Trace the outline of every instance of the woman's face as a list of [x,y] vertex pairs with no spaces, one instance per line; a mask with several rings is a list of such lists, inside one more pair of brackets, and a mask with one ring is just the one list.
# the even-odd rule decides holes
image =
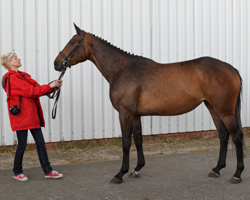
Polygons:
[[11,67],[18,68],[22,66],[21,64],[21,60],[16,56],[18,55],[14,55],[12,58],[12,60],[8,63]]

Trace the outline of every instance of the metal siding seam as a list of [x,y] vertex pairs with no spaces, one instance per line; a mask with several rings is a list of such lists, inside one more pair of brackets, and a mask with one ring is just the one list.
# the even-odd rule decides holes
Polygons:
[[[70,94],[68,98],[69,104],[68,102],[70,110],[66,110],[68,113],[70,124],[70,132],[64,134],[69,134],[69,136],[68,137],[73,139],[74,140],[74,108],[73,103],[74,101],[73,96],[74,92],[74,88],[72,88],[73,84],[73,73],[70,69],[69,78],[69,94]],[[72,7],[73,1],[69,1],[69,8],[68,6],[69,12],[69,23],[73,21],[73,14]],[[73,29],[71,24],[69,24],[69,39],[65,42],[67,43],[70,38],[74,35],[74,32],[71,30]],[[63,46],[62,50],[64,48]]]
[[[194,1],[193,0],[191,5],[190,3],[186,4],[187,8],[185,9],[187,9],[186,13],[187,11],[186,23],[190,25],[188,27],[187,25],[186,43],[186,51],[187,59],[191,59],[194,58]],[[194,130],[195,116],[195,111],[190,111],[192,112],[187,113],[187,131],[191,131]]]
[[233,18],[233,11],[232,13],[233,8],[233,4],[232,0],[231,0],[229,4],[229,1],[226,6],[226,34],[227,38],[226,43],[227,44],[226,49],[226,59],[228,63],[233,64],[233,28],[232,24]]
[[[81,98],[80,102],[81,106],[81,131],[80,136],[81,134],[81,139],[84,139],[84,113],[83,115],[84,111],[83,113],[84,105],[84,101],[83,94],[84,96],[83,92],[84,93],[83,87],[84,89],[83,80],[81,77],[80,81],[81,87]],[[82,10],[82,6],[83,4],[81,0],[80,2],[79,8],[80,10],[80,20],[79,18],[80,23],[79,25],[83,30],[82,20],[83,16],[82,12],[81,8]],[[84,71],[82,68],[81,72],[81,76],[82,78],[83,76],[83,71]],[[79,67],[83,68],[84,67],[83,64],[84,63],[79,64],[82,65]]]
[[[72,98],[72,116],[71,118],[73,127],[72,136],[73,140],[81,140],[81,112],[78,111],[81,110],[81,89],[82,85],[80,84],[79,83],[81,79],[81,67],[79,63],[78,65],[74,66],[74,71],[72,71],[72,95],[71,100]],[[72,14],[73,21],[79,26],[80,12],[80,4],[79,0],[77,1],[73,1],[71,6]],[[70,27],[72,27],[71,30],[75,31],[72,24]],[[74,35],[74,33],[70,34],[73,35]]]
[[[61,140],[68,141],[73,140],[72,128],[73,129],[72,125],[71,102],[71,95],[67,95],[70,94],[72,89],[71,86],[71,79],[70,79],[72,71],[70,70],[69,69],[63,79],[64,83],[63,84],[61,96],[61,103],[60,101],[61,107],[60,107],[62,115],[61,117],[60,115],[60,121],[62,125],[61,132]],[[65,45],[72,36],[70,33],[71,28],[73,25],[73,23],[70,23],[71,19],[71,9],[70,2],[69,0],[65,0],[61,5],[61,14],[59,18],[59,30],[61,37],[59,37],[61,41],[59,43],[59,50],[63,49]]]
[[[163,60],[162,45],[161,41],[162,35],[162,25],[161,27],[162,22],[162,18],[161,15],[162,17],[161,9],[160,9],[162,6],[162,1],[159,1],[158,6],[158,7],[159,19],[158,24],[159,22],[159,35],[158,39],[159,43],[159,60],[162,64]],[[162,121],[163,119],[162,118],[164,117],[160,116],[159,119],[159,126],[158,130],[156,134],[162,133]]]
[[[100,72],[94,64],[93,63],[94,73],[95,71],[94,76],[94,100],[95,104],[94,105],[94,109],[95,125],[94,123],[95,129],[95,134],[94,138],[102,138],[102,129],[103,125],[102,124],[102,114],[103,110],[102,105],[102,93],[103,83],[102,85],[103,78]],[[101,21],[102,12],[101,11],[102,8],[101,7],[97,1],[94,1],[93,13],[92,17],[94,18],[94,31],[98,37],[101,37],[102,33],[102,25],[100,21]],[[99,13],[98,17],[97,15],[96,17],[96,13]],[[100,113],[101,111],[101,115]]]
[[[161,54],[162,54],[161,58],[161,62],[166,63],[168,62],[169,58],[169,29],[168,31],[169,23],[169,1],[167,1],[161,0],[160,13],[160,18],[162,19],[160,25],[161,29],[161,33],[160,40],[162,44],[161,47]],[[168,127],[169,129],[169,117],[165,117],[167,116],[161,118],[161,129],[160,133],[167,133],[169,132]]]
[[[50,40],[51,42],[50,35],[50,24],[49,20],[50,16],[50,12],[49,8],[50,9],[49,5],[48,0],[46,0],[46,7],[47,13],[46,18],[47,16],[46,20],[47,32],[46,38],[47,36],[47,66],[49,66],[50,50]],[[51,137],[52,133],[51,135],[52,125],[52,119],[48,118],[50,119],[48,125],[48,135],[49,133],[48,138],[49,142],[52,142]],[[51,80],[51,77],[49,71],[50,73],[50,71],[49,67],[47,72],[48,80]],[[52,107],[50,102],[49,100],[48,106],[49,114]]]
[[[185,10],[186,5],[186,1],[182,2],[178,1],[178,23],[178,45],[178,52],[177,50],[178,56],[178,60],[181,61],[185,60],[186,58],[186,42],[185,36],[187,31],[186,29],[186,25],[185,21],[186,17],[186,8]],[[187,118],[186,114],[184,114],[179,116],[179,120],[177,126],[178,133],[179,132],[183,132],[187,131]]]
[[[103,137],[106,138],[112,138],[113,132],[113,109],[111,104],[110,103],[109,94],[109,90],[110,88],[108,82],[105,80],[104,79],[103,86],[103,108],[104,112],[103,113]],[[113,4],[112,4],[111,0],[109,0],[104,3],[103,6],[103,12],[102,10],[103,15],[102,20],[103,18],[103,38],[108,39],[106,40],[112,43],[112,26],[113,22],[112,17]]]
[[[11,2],[9,1],[3,1],[3,12],[2,12],[5,20],[1,21],[3,22],[4,31],[2,32],[3,36],[3,43],[1,43],[4,52],[2,53],[6,53],[12,50],[12,35],[11,37],[7,37],[12,34],[11,32],[13,31],[11,30],[12,26],[11,24],[12,18],[12,9]],[[14,140],[14,134],[12,134],[12,130],[11,130],[10,126],[6,125],[9,123],[5,123],[6,127],[5,125],[4,129],[3,144],[8,145],[9,145],[13,144]],[[9,120],[8,112],[6,104],[5,105],[5,109],[2,110],[5,110],[5,117],[6,121]]]
[[[249,67],[250,63],[250,57],[248,56],[247,57],[247,66],[246,66],[248,74],[247,77],[246,84],[245,88],[246,87],[247,94],[244,95],[247,95],[247,110],[246,108],[247,114],[247,123],[246,121],[247,125],[245,126],[250,126],[250,71]],[[250,9],[250,3],[248,0],[247,3],[247,11],[248,9],[247,16],[248,14],[247,19],[247,25],[248,29],[247,32],[247,36],[249,36],[250,34],[250,11],[249,13]],[[247,47],[247,56],[250,52],[249,48],[250,50],[250,39],[249,37],[245,39],[247,39],[248,46]]]
[[[0,115],[0,146],[3,145],[3,138],[4,140],[3,134],[4,130],[3,128],[4,124],[7,124],[3,122],[5,118],[4,119],[4,114],[5,110],[3,109],[1,109],[1,108],[5,107],[2,105],[6,104],[5,100],[4,102],[5,94],[4,90],[0,90],[0,110],[1,110]],[[3,27],[2,22],[3,17],[1,16],[3,15],[2,8],[3,8],[2,4],[2,0],[0,0],[0,44],[4,43],[1,41],[3,41],[2,36]],[[1,77],[4,73],[4,70],[2,66],[1,68],[0,71]],[[0,55],[2,55],[3,54],[2,49],[1,47],[0,49]]]
[[[205,56],[211,56],[211,31],[210,33],[211,27],[211,16],[208,14],[210,14],[211,6],[210,1],[205,1],[203,5],[204,18],[204,36],[203,43],[204,41],[203,50],[204,51],[203,54]],[[210,122],[209,112],[207,108],[203,104],[203,126],[202,130],[209,130],[210,128]]]
[[[51,16],[50,14],[51,20],[51,42],[50,47],[51,45],[51,50],[50,55],[51,53],[50,62],[53,63],[54,57],[57,54],[54,52],[58,52],[58,47],[59,43],[58,38],[58,21],[59,23],[58,14],[58,2],[54,1],[52,1],[50,2],[51,10],[50,9]],[[54,119],[52,125],[52,141],[60,141],[60,127],[61,129],[60,123],[60,119],[59,117]],[[50,68],[50,72],[53,76],[54,77],[58,77],[58,72],[54,72],[56,71],[52,68]],[[61,113],[61,110],[58,110],[57,113],[58,117]],[[61,100],[60,99],[59,104],[61,104]]]
[[[14,8],[15,8],[13,5],[13,1],[11,1],[11,7],[12,19],[11,17],[12,23],[11,21],[12,25],[11,23],[12,27],[10,28],[12,29],[11,33],[12,47],[11,49],[15,51],[16,51],[16,41],[14,35],[16,31],[15,27],[15,23],[16,13]],[[13,143],[15,143],[16,138],[16,134],[13,134]],[[18,55],[20,56],[19,53]]]
[[[143,2],[142,0],[142,9],[143,7],[142,16],[142,39],[142,52],[144,57],[151,58],[152,52],[152,28],[151,30],[152,22],[152,15],[151,11],[152,7],[150,5],[151,1],[147,0],[148,1],[144,0]],[[152,117],[150,116],[145,117],[147,116],[141,118],[142,124],[142,129],[143,135],[147,135],[152,134]]]
[[[202,56],[202,48],[203,42],[202,44],[203,34],[203,28],[202,24],[203,20],[202,11],[202,2],[201,2],[197,0],[194,3],[194,33],[195,37],[194,42],[194,46],[195,58]],[[194,120],[195,124],[194,125],[194,130],[197,131],[202,130],[202,112],[203,110],[201,105],[194,110],[195,115]],[[201,27],[201,31],[200,29]]]
[[[247,8],[246,4],[246,0],[242,0],[241,3],[241,8],[240,6],[241,14],[240,18],[241,24],[241,34],[240,40],[241,48],[240,52],[241,58],[241,66],[242,72],[241,74],[243,81],[247,82],[247,67],[246,69],[247,63],[247,57],[248,57],[246,53],[247,51],[247,44],[246,40],[247,36],[247,15],[246,8]],[[244,104],[242,104],[242,115],[241,113],[242,119],[242,125],[245,126],[246,126],[247,116],[246,107],[247,109],[247,95],[243,95],[242,98]],[[243,94],[247,94],[247,87],[243,87]]]
[[[159,9],[158,1],[154,1],[152,7],[152,29],[153,27],[152,34],[152,45],[153,43],[152,50],[152,59],[158,62],[159,62],[159,54],[160,56],[159,47],[159,41],[155,39],[159,38],[157,34],[156,36],[157,32],[159,35],[159,13],[156,11],[160,10]],[[158,134],[160,131],[160,117],[158,116],[152,116],[152,134]],[[158,7],[158,10],[157,9]]]
[[[170,4],[169,5],[171,8],[169,14],[169,29],[171,30],[169,36],[170,37],[169,44],[169,52],[170,50],[169,57],[169,61],[172,62],[177,62],[179,58],[178,57],[178,16],[178,5],[176,1],[172,0],[170,0]],[[179,118],[178,116],[170,116],[169,119],[169,133],[178,132],[178,128]]]
[[[93,94],[92,81],[92,67],[90,62],[88,60],[85,64],[84,62],[84,97],[84,116],[85,116],[83,120],[84,120],[84,139],[92,139],[93,131],[93,107],[92,98]],[[85,23],[84,29],[86,29],[91,32],[92,18],[90,17],[91,15],[91,1],[88,1],[88,6],[84,6],[84,18],[90,20],[86,20]]]
[[[41,66],[40,72],[41,80],[41,84],[49,83],[48,68],[49,65],[47,59],[48,61],[48,51],[47,53],[48,45],[48,35],[47,24],[44,22],[47,22],[47,1],[43,1],[39,0],[38,9],[39,13],[38,11],[40,17],[38,18],[40,23],[38,23],[38,31],[40,34],[40,38],[38,38],[38,42],[40,43],[40,50],[39,48],[40,56],[40,68]],[[49,99],[47,98],[42,98],[41,101],[43,108],[45,120],[45,127],[43,132],[44,136],[46,142],[49,142],[49,130],[50,118]]]

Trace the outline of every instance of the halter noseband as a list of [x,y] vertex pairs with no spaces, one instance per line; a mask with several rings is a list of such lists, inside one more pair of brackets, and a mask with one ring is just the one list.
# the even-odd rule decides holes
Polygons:
[[[77,35],[75,36],[77,36],[81,39],[75,47],[69,54],[68,56],[65,56],[63,52],[61,50],[59,53],[64,59],[63,66],[65,70],[68,66],[70,69],[71,65],[70,67],[70,61],[72,58],[74,54],[80,46],[81,43],[84,39],[86,33],[84,31],[83,36]],[[85,49],[83,45],[84,54],[86,58],[86,56]]]

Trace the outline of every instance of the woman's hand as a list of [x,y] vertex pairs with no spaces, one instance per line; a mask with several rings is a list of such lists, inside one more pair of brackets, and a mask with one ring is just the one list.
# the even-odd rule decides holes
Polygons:
[[61,87],[63,82],[62,80],[56,80],[50,83],[50,88]]

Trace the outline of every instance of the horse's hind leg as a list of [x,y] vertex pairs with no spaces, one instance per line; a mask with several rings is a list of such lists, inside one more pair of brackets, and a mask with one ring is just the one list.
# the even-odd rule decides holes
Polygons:
[[[218,164],[209,175],[212,176],[214,177],[219,174],[219,170],[225,166],[227,148],[229,133],[232,137],[232,139],[236,147],[237,163],[237,168],[235,173],[232,179],[231,178],[231,183],[240,183],[241,181],[241,174],[244,169],[243,152],[243,133],[241,128],[241,124],[238,109],[236,109],[236,114],[231,111],[231,115],[229,111],[225,112],[219,111],[221,112],[216,112],[210,104],[206,103],[206,105],[208,108],[212,116],[219,133],[220,143],[220,155],[219,159]],[[214,172],[214,176],[213,175],[213,171]]]
[[136,117],[133,122],[133,126],[132,131],[134,139],[135,144],[137,149],[137,154],[138,160],[136,168],[130,173],[129,177],[133,178],[137,177],[136,178],[140,176],[140,172],[141,168],[145,165],[145,159],[144,157],[142,143],[143,143],[142,132],[141,123],[141,119],[140,117]]
[[235,173],[230,181],[232,183],[240,183],[241,181],[241,174],[244,169],[244,165],[243,156],[244,152],[243,151],[243,133],[241,127],[240,121],[238,120],[237,119],[235,115],[226,115],[228,116],[224,116],[222,119],[225,125],[230,133],[232,137],[232,139],[236,147],[237,164],[237,168]]
[[213,108],[208,102],[205,102],[205,104],[208,109],[209,110],[212,117],[215,125],[217,129],[219,138],[220,140],[220,149],[218,162],[216,167],[212,169],[208,176],[211,177],[215,177],[213,178],[219,177],[221,169],[226,167],[226,160],[228,143],[229,133],[223,122]]

